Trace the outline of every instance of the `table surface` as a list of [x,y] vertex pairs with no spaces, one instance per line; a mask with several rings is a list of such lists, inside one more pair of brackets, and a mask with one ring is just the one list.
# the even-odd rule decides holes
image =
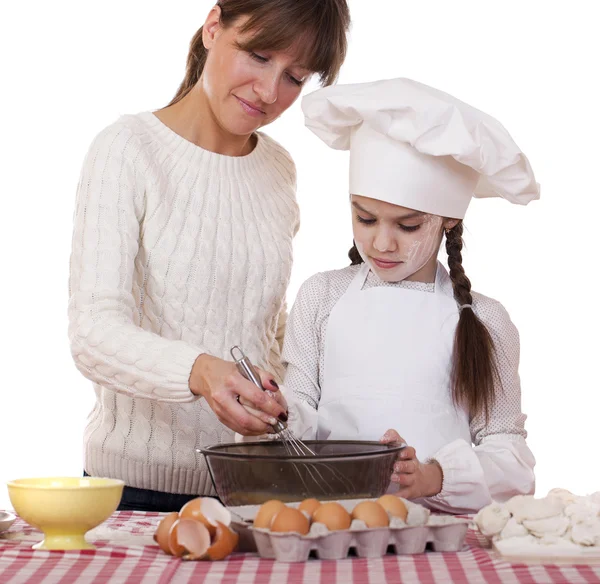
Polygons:
[[284,582],[314,584],[348,584],[389,582],[458,583],[470,582],[487,584],[524,583],[600,583],[600,566],[567,566],[511,564],[495,559],[485,540],[475,531],[468,531],[465,550],[457,553],[441,553],[429,552],[412,556],[387,555],[377,559],[350,558],[337,561],[310,560],[304,563],[289,564],[262,559],[255,554],[238,553],[221,562],[191,562],[165,555],[152,540],[152,535],[163,514],[136,512],[117,512],[102,525],[88,533],[87,539],[97,546],[97,550],[65,551],[39,551],[31,549],[32,544],[42,539],[41,533],[17,519],[7,532],[0,533],[0,584],[99,583],[117,584],[123,582],[162,584],[168,583],[279,584]]

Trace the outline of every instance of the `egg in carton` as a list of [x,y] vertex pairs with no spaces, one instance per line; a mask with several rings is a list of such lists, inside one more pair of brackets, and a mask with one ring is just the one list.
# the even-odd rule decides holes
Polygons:
[[425,552],[428,542],[435,551],[459,551],[463,546],[468,527],[468,521],[453,517],[431,516],[427,508],[388,494],[377,501],[362,501],[355,506],[351,514],[338,502],[330,502],[321,504],[313,499],[305,501],[295,510],[270,501],[261,508],[251,529],[260,557],[286,562],[299,562],[307,560],[312,551],[318,558],[335,560],[346,558],[352,548],[361,558],[376,558],[385,555],[390,549],[397,554],[416,554]]

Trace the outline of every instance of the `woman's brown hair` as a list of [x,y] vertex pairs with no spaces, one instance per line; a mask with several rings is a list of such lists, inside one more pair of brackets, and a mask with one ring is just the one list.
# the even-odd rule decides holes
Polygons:
[[[346,36],[350,23],[350,15],[347,0],[219,0],[217,4],[221,10],[220,22],[223,27],[228,28],[240,17],[247,15],[248,19],[240,29],[241,33],[256,32],[254,36],[238,48],[246,51],[285,50],[298,41],[302,41],[304,51],[302,64],[312,71],[318,74],[322,85],[331,85],[336,79],[347,52],[347,40]],[[180,101],[198,82],[206,61],[207,52],[203,44],[202,26],[195,34],[191,41],[187,61],[185,77],[170,105]]]
[[[495,382],[498,377],[497,364],[494,343],[488,330],[472,309],[471,283],[466,275],[462,265],[463,231],[463,222],[461,221],[454,227],[446,231],[446,248],[454,297],[458,305],[467,307],[460,309],[458,322],[454,340],[451,372],[452,396],[454,404],[466,408],[471,417],[482,413],[487,421],[495,399]],[[352,265],[357,265],[363,262],[355,244],[348,253]]]

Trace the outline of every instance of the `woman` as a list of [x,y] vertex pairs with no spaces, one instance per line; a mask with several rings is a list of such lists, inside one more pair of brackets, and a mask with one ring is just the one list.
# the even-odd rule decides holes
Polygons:
[[[123,479],[127,486],[120,507],[162,511],[177,510],[194,495],[215,493],[204,461],[195,448],[233,439],[233,430],[249,434],[264,433],[277,417],[286,420],[286,405],[280,395],[274,400],[240,376],[229,356],[230,347],[239,343],[260,369],[263,385],[277,394],[277,380],[281,380],[280,345],[286,320],[284,300],[292,263],[292,240],[298,228],[294,165],[285,149],[258,130],[280,116],[296,100],[306,80],[316,72],[324,85],[334,82],[345,55],[349,15],[346,0],[219,0],[191,42],[185,79],[168,108],[123,117],[97,135],[86,157],[78,189],[70,274],[69,334],[76,367],[95,384],[96,402],[85,432],[85,471],[90,474]],[[257,406],[250,415],[237,400]]]
[[[287,365],[284,391],[290,405],[290,428],[301,438],[404,441],[408,444],[392,478],[399,496],[423,501],[433,508],[454,512],[476,511],[494,499],[504,500],[516,494],[534,492],[534,458],[527,445],[520,399],[518,333],[501,303],[472,291],[461,262],[463,219],[472,196],[499,197],[524,205],[540,194],[528,161],[498,121],[446,94],[407,79],[394,79],[380,82],[325,88],[303,98],[307,126],[333,148],[350,150],[350,189],[355,245],[349,254],[353,264],[345,269],[317,274],[304,283],[298,294],[288,322],[283,357]],[[445,234],[450,274],[436,260]]]

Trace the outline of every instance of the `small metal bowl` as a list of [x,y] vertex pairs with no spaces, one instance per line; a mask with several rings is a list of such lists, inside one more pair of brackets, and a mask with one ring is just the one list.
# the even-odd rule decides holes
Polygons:
[[289,456],[282,441],[267,441],[256,443],[246,443],[224,444],[198,449],[206,458],[213,483],[218,495],[226,506],[259,505],[270,499],[278,499],[284,502],[302,501],[307,498],[316,498],[320,501],[379,497],[388,490],[395,460],[405,445],[385,445],[378,442],[329,440],[325,441],[305,441],[306,445],[314,452],[316,456]]

